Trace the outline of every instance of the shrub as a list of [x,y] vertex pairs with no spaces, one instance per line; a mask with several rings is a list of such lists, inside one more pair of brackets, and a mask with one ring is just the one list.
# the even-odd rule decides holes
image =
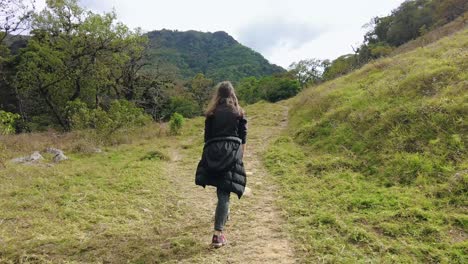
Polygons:
[[139,127],[145,125],[151,121],[151,117],[145,114],[143,109],[136,107],[134,103],[124,100],[117,100],[112,102],[108,111],[107,112],[99,108],[94,111],[96,111],[95,122],[95,126],[97,130],[104,133],[104,134],[109,133],[109,134],[119,129],[126,129],[134,127]]
[[69,101],[66,107],[67,118],[71,128],[75,130],[79,130],[91,127],[93,123],[93,110],[88,108],[85,103],[78,99],[79,100]]
[[98,140],[109,142],[111,135],[119,131],[125,131],[132,128],[139,127],[147,124],[151,121],[151,117],[149,115],[145,114],[143,109],[136,107],[134,103],[124,100],[116,100],[111,103],[108,112],[101,108],[93,109],[88,108],[86,104],[78,100],[68,103],[67,110],[67,115],[70,126],[73,130],[94,129],[96,135]]
[[174,113],[179,113],[185,117],[191,118],[200,114],[200,108],[197,103],[197,102],[192,99],[192,98],[185,96],[174,96],[170,98],[169,109],[169,115],[172,115]]
[[16,122],[20,117],[19,115],[1,110],[0,111],[0,134],[4,135],[11,134],[15,133],[15,126]]
[[184,118],[181,114],[177,113],[173,113],[171,117],[169,122],[170,130],[170,134],[173,135],[179,135],[184,122]]
[[254,77],[246,78],[241,81],[237,89],[239,98],[242,101],[249,104],[255,103],[261,100],[266,100],[271,102],[275,102],[295,96],[301,89],[300,84],[298,80],[292,77],[288,76],[276,76],[269,76],[258,79],[258,80]]

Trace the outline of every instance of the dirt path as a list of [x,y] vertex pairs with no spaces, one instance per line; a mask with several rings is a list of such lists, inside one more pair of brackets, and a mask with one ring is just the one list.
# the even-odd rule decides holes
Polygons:
[[277,195],[277,190],[261,161],[261,154],[267,146],[269,141],[280,133],[287,123],[287,110],[285,106],[275,105],[269,113],[271,119],[264,119],[261,113],[249,116],[249,131],[246,155],[244,161],[248,175],[248,186],[251,190],[251,194],[247,194],[239,201],[235,195],[231,195],[231,209],[230,218],[226,227],[226,233],[229,244],[219,250],[209,249],[216,199],[215,189],[211,187],[204,189],[194,184],[194,170],[201,154],[183,146],[194,144],[195,137],[186,138],[184,142],[177,142],[171,149],[172,162],[168,169],[168,173],[180,191],[180,196],[176,206],[179,210],[177,232],[195,238],[195,246],[189,247],[194,253],[186,255],[172,262],[177,263],[295,263],[294,253],[285,230],[285,221],[275,203]]

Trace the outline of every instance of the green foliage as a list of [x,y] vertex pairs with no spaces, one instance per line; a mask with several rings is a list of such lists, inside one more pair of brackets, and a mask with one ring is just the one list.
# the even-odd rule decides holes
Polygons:
[[447,23],[453,20],[464,13],[468,8],[468,2],[461,0],[439,0],[435,1],[427,0],[412,0],[404,2],[388,16],[384,17],[374,17],[371,22],[372,29],[364,36],[367,43],[385,43],[394,46],[398,46],[422,35],[426,33],[428,29]]
[[17,60],[15,85],[18,89],[18,96],[24,106],[23,111],[30,121],[35,117],[45,114],[54,118],[54,123],[60,125],[64,130],[71,129],[66,119],[68,102],[79,99],[94,110],[100,107],[109,108],[110,99],[134,99],[136,86],[135,84],[137,69],[141,68],[139,64],[146,40],[141,35],[139,31],[131,31],[124,24],[116,22],[116,17],[114,13],[96,14],[86,11],[78,5],[76,0],[49,1],[46,8],[34,16],[32,23],[32,35],[28,41],[27,47],[17,55]]
[[155,65],[164,65],[164,67],[175,66],[181,74],[180,78],[189,79],[199,73],[203,73],[208,78],[212,79],[216,82],[227,80],[235,82],[250,76],[261,77],[285,71],[281,67],[271,64],[260,54],[240,44],[226,33],[221,31],[212,33],[206,33],[194,31],[183,32],[166,30],[147,32],[150,43],[149,57],[148,62]]
[[301,88],[299,82],[296,78],[286,75],[274,75],[261,78],[257,80],[255,77],[250,77],[242,80],[237,87],[236,90],[240,100],[247,103],[253,103],[257,102],[261,100],[266,100],[272,102],[276,102],[285,99],[289,98],[295,95],[299,92]]
[[[366,34],[365,39],[367,43],[386,43],[392,46],[398,46],[409,41],[409,40],[414,39],[427,32],[428,28],[449,22],[466,11],[466,2],[455,0],[440,0],[436,1],[422,0],[413,0],[403,2],[398,8],[393,11],[391,15],[384,17],[374,17],[371,22],[372,29]],[[442,13],[447,13],[454,12],[450,16]]]
[[191,118],[199,115],[201,111],[200,107],[196,101],[187,96],[174,96],[169,99],[169,106],[167,110],[170,114],[175,113],[179,113],[183,116],[189,118]]
[[78,130],[85,129],[89,128],[93,126],[95,122],[94,117],[95,114],[93,110],[89,108],[85,103],[78,99],[73,101],[68,102],[66,109],[67,113],[68,122],[73,130]]
[[253,77],[247,77],[249,78],[245,78],[240,81],[236,88],[236,93],[239,99],[240,100],[248,104],[252,104],[260,100],[261,100],[260,95],[258,92],[258,82],[257,78]]
[[298,81],[293,79],[288,78],[274,77],[264,77],[259,82],[259,92],[263,95],[265,100],[272,102],[276,102],[285,99],[289,98],[297,94],[300,90],[300,85]]
[[322,75],[325,68],[329,67],[328,61],[323,61],[316,59],[308,59],[306,60],[301,60],[298,62],[293,63],[289,66],[289,70],[295,75],[301,86],[303,88],[310,84],[315,84],[319,83],[322,79]]
[[105,134],[110,134],[120,129],[127,129],[135,127],[143,126],[147,124],[151,121],[150,117],[144,113],[143,109],[136,107],[133,103],[126,100],[116,100],[111,103],[109,110],[107,112],[99,108],[95,110],[95,123],[94,125],[98,132]]
[[16,129],[15,130],[15,125],[16,121],[21,117],[19,115],[1,110],[0,111],[0,135],[6,135],[15,133]]
[[361,67],[370,61],[391,54],[395,47],[399,46],[427,33],[428,31],[454,20],[468,10],[468,2],[461,0],[409,0],[402,3],[397,9],[393,10],[391,15],[383,17],[374,17],[366,26],[369,30],[364,37],[364,43],[354,50],[356,54],[351,54],[340,56],[328,65],[324,65],[324,72],[322,76],[322,80],[330,80],[350,72]]
[[370,52],[373,58],[377,58],[389,55],[394,49],[394,48],[387,44],[383,43],[376,43],[374,44],[369,44],[369,46]]
[[356,56],[351,54],[347,55],[344,55],[339,57],[333,61],[332,62],[329,66],[324,69],[323,78],[325,80],[330,80],[345,74],[355,69],[356,65]]
[[214,83],[212,79],[206,78],[203,74],[199,73],[199,74],[192,78],[189,85],[188,91],[193,97],[197,103],[199,107],[199,109],[203,109],[203,108],[207,102],[212,93],[214,88]]
[[171,135],[179,135],[181,131],[184,122],[184,118],[181,114],[177,113],[173,113],[171,117],[169,122],[170,132]]
[[151,121],[151,117],[144,113],[143,109],[135,106],[135,104],[126,100],[115,100],[110,104],[110,108],[106,111],[101,108],[93,109],[88,108],[85,103],[78,100],[71,102],[67,105],[68,119],[72,129],[78,130],[91,128],[94,129],[99,139],[104,140],[109,139],[109,136],[117,132],[127,131],[127,130],[146,125]]

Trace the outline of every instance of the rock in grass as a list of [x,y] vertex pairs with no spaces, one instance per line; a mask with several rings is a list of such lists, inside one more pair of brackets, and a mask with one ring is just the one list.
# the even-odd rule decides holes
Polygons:
[[243,196],[248,197],[252,196],[252,191],[249,187],[245,187],[245,189],[243,195]]
[[43,159],[42,155],[37,151],[34,152],[29,156],[29,160],[26,161],[32,162],[37,161]]
[[95,153],[102,153],[103,151],[99,148],[94,148],[91,150]]
[[42,155],[38,151],[34,151],[31,155],[23,157],[19,157],[19,158],[12,159],[12,162],[17,163],[31,163],[36,162],[43,159]]
[[68,159],[68,157],[64,155],[63,151],[59,149],[53,148],[48,148],[47,147],[46,152],[50,153],[54,155],[53,160],[55,162],[60,162]]

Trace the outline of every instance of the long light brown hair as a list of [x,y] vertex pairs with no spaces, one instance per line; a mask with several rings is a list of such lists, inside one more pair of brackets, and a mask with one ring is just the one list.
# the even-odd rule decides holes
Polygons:
[[223,81],[218,84],[210,102],[209,103],[206,109],[205,114],[207,116],[213,115],[213,114],[217,107],[224,104],[231,108],[233,112],[240,116],[244,116],[244,111],[240,106],[233,86],[231,82],[227,81]]

